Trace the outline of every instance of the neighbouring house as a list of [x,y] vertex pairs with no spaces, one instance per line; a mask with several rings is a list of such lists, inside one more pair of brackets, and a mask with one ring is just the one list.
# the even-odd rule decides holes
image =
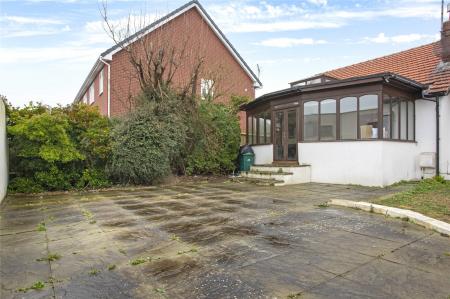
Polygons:
[[[319,74],[312,77],[292,82],[289,88],[266,94],[243,106],[243,110],[247,112],[248,131],[247,142],[252,145],[255,153],[255,166],[242,176],[257,178],[270,178],[280,181],[280,184],[306,182],[357,184],[373,186],[386,186],[402,180],[411,180],[438,175],[450,180],[450,20],[443,24],[440,41]],[[276,173],[279,165],[287,167]]]
[[[232,95],[247,96],[253,101],[255,94],[255,89],[263,86],[258,78],[207,13],[198,1],[191,1],[135,33],[104,52],[99,57],[92,68],[76,96],[75,101],[97,106],[102,114],[110,117],[121,116],[132,108],[132,98],[139,93],[140,87],[136,72],[131,63],[127,50],[134,48],[139,50],[139,47],[152,47],[153,52],[158,53],[158,47],[178,51],[181,60],[173,79],[173,85],[178,88],[191,79],[189,75],[195,64],[200,58],[203,62],[197,79],[195,77],[196,94],[202,98],[213,96],[215,101],[227,103]],[[245,139],[246,125],[244,112],[240,112],[241,126],[241,131]]]

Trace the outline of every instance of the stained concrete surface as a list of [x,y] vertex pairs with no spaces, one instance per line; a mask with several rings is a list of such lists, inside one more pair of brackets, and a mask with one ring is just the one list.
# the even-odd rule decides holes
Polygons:
[[[384,189],[318,184],[308,184],[273,188],[226,182],[204,183],[195,182],[163,187],[107,191],[95,193],[54,195],[36,197],[10,196],[2,207],[0,223],[1,298],[442,298],[447,299],[450,295],[450,239],[407,222],[351,209],[318,206],[331,198],[362,200],[368,201],[392,191]],[[39,280],[46,286],[40,290],[27,289]],[[46,260],[51,254],[58,254],[60,259]]]

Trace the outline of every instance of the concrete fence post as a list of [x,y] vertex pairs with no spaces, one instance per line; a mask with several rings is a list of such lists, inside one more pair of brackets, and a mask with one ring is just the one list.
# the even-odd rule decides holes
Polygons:
[[0,204],[5,197],[6,197],[8,181],[8,148],[7,144],[6,123],[6,109],[4,101],[0,98]]

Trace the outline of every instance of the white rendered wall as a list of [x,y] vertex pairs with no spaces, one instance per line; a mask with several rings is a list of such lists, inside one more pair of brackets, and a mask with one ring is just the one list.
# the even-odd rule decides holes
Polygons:
[[0,98],[0,204],[6,195],[8,179],[7,162],[7,151],[6,122],[5,107],[4,103]]
[[299,164],[311,164],[311,182],[345,184],[356,184],[368,186],[385,186],[401,180],[406,180],[417,179],[420,173],[418,169],[417,143],[411,143],[384,141],[355,141],[351,142],[331,142],[303,143],[299,144]]
[[273,162],[273,145],[253,145],[252,148],[255,154],[255,165],[259,165],[270,164]]
[[419,152],[436,152],[436,120],[435,103],[431,101],[423,100],[417,100],[415,103],[415,117],[416,123],[415,127],[416,133],[416,139],[418,146]]
[[447,95],[446,97],[441,97],[440,100],[440,172],[442,176],[443,176],[448,180],[450,180],[450,96]]
[[[419,154],[423,152],[431,152],[436,153],[436,107],[434,102],[422,100],[416,100],[416,140],[418,144],[418,148]],[[450,96],[440,97],[440,164],[439,162],[440,170],[440,174],[450,181]],[[428,176],[431,176],[435,174],[435,170],[433,168]]]
[[393,142],[385,141],[387,142],[382,142],[382,150],[383,172],[382,174],[383,182],[382,186],[386,186],[404,180],[413,180],[421,178],[421,172],[419,164],[419,147],[417,143]]

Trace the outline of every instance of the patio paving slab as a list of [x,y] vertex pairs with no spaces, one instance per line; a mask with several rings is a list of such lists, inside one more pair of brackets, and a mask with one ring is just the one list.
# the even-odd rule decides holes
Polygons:
[[[195,182],[169,186],[38,196],[9,196],[0,211],[0,240],[1,298],[296,298],[340,298],[447,298],[450,294],[450,239],[408,222],[350,209],[319,206],[331,198],[366,200],[391,193],[390,189],[322,184],[294,185],[274,188],[227,182]],[[46,285],[42,290],[25,289],[39,281]],[[52,254],[57,254],[59,258],[46,261]],[[46,229],[38,232],[40,222]]]

